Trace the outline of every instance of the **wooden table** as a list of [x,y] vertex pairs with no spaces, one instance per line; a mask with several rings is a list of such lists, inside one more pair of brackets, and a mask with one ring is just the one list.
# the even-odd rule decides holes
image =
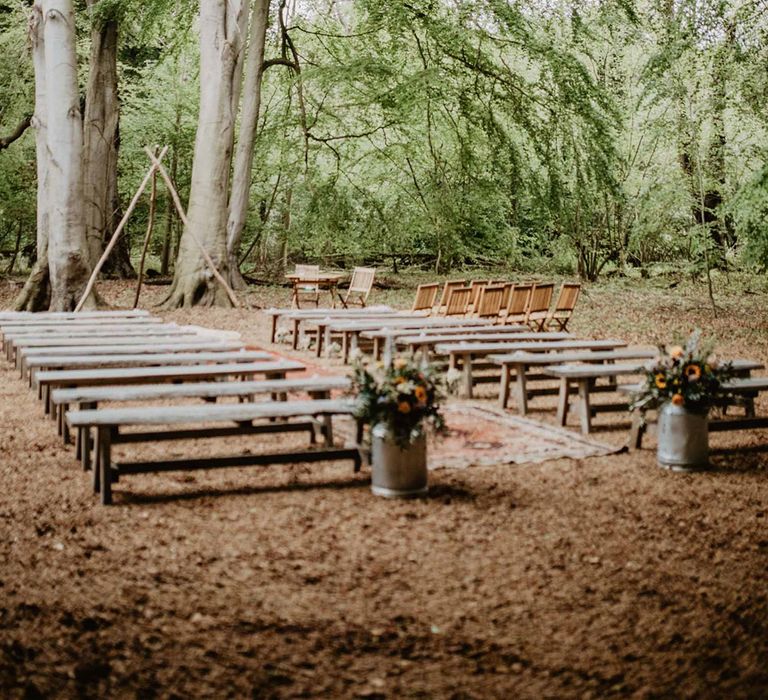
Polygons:
[[329,290],[331,297],[331,306],[335,308],[335,299],[338,285],[340,281],[346,277],[346,273],[333,273],[329,272],[310,276],[301,275],[294,273],[286,274],[285,278],[292,283],[292,304],[299,309],[298,294],[299,290],[302,285],[317,285],[318,289]]

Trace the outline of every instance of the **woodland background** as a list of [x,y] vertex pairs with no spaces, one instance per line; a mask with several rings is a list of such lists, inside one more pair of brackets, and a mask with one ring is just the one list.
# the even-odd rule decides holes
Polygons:
[[[768,139],[768,3],[758,0],[475,0],[358,0],[276,0],[266,4],[267,26],[246,219],[240,243],[230,254],[247,278],[276,278],[290,262],[309,260],[340,268],[362,263],[399,267],[413,265],[439,272],[474,264],[578,275],[587,280],[637,267],[645,271],[671,266],[701,279],[713,268],[764,268],[768,263]],[[149,166],[144,146],[169,145],[165,162],[184,203],[188,205],[201,86],[197,12],[211,0],[92,0],[74,3],[82,112],[87,114],[86,85],[95,60],[94,41],[108,29],[115,36],[119,129],[115,140],[117,192],[101,237],[106,241]],[[36,184],[34,128],[25,128],[36,106],[28,24],[32,3],[2,1],[0,7],[0,244],[3,275],[26,273],[36,258]],[[173,274],[183,227],[161,184],[147,267],[162,276]],[[124,241],[106,267],[109,274],[130,275],[137,265],[149,215],[149,197],[143,197],[129,222]]]

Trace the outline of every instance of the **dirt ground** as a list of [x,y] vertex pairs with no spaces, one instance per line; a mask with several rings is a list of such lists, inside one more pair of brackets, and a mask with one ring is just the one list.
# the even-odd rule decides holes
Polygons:
[[[591,697],[760,698],[768,697],[768,455],[749,449],[715,455],[711,472],[678,475],[656,467],[653,438],[640,453],[530,464],[432,472],[428,499],[394,502],[371,496],[366,471],[354,476],[349,462],[128,477],[116,486],[114,507],[99,507],[70,447],[64,448],[34,395],[2,361],[0,375],[0,694],[4,697],[62,697],[587,698]],[[572,331],[650,344],[699,325],[718,340],[720,354],[768,361],[768,287],[764,279],[734,276],[716,278],[717,318],[702,286],[668,280],[617,280],[585,290]],[[265,316],[253,309],[164,312],[167,319],[238,330],[253,344],[265,344]],[[766,443],[766,431],[712,435],[712,447],[754,447]],[[627,437],[626,417],[600,415],[598,438],[619,445]],[[286,304],[286,289],[253,287],[246,297],[251,305]],[[116,282],[101,285],[103,296],[113,304],[131,305],[132,286]],[[374,292],[375,300],[407,304],[413,293],[408,288]],[[6,282],[0,292],[0,305],[8,306],[17,286]],[[165,288],[147,287],[143,301],[149,308]],[[534,415],[551,422],[553,401]],[[183,452],[174,442],[162,449]]]

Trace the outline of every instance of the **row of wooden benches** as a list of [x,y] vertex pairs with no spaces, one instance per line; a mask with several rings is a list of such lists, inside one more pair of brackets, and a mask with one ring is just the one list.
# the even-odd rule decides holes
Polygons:
[[[112,503],[112,485],[124,474],[324,460],[351,459],[358,471],[362,455],[356,444],[341,448],[334,446],[332,417],[352,414],[352,404],[345,399],[330,399],[331,392],[347,388],[348,380],[343,377],[286,378],[287,374],[306,370],[302,363],[279,359],[260,351],[250,351],[231,338],[219,343],[209,334],[141,336],[148,343],[128,346],[124,344],[137,336],[128,331],[143,328],[146,334],[167,326],[144,314],[118,315],[114,312],[91,312],[75,315],[0,314],[0,332],[7,355],[14,358],[22,373],[27,373],[66,442],[74,430],[77,456],[85,468],[93,470],[93,483],[104,504]],[[162,441],[297,431],[308,432],[311,447],[274,453],[168,460],[117,462],[112,457],[112,445],[128,443],[154,443]],[[154,405],[170,399],[203,399],[204,405]],[[163,353],[155,353],[152,338],[162,339]],[[240,403],[211,403],[225,397],[236,397]],[[300,394],[310,395],[310,400],[286,400]],[[143,406],[120,406],[134,401],[151,402]],[[99,406],[105,402],[119,406],[106,408]],[[268,396],[269,400],[256,401],[257,396]],[[105,346],[115,352],[100,353]],[[323,446],[317,446],[317,437],[322,437]],[[108,346],[98,343],[109,338]]]

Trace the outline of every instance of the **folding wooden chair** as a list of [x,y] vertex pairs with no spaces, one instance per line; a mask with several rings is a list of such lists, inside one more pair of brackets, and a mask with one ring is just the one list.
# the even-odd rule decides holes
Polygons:
[[343,297],[339,293],[339,297],[344,308],[346,308],[350,305],[358,305],[365,308],[366,303],[374,282],[375,272],[375,268],[355,267],[353,272],[348,289]]
[[525,321],[527,311],[533,284],[515,284],[509,295],[509,299],[505,314],[503,318],[504,323],[521,323]]
[[474,315],[479,318],[488,318],[495,322],[498,320],[505,288],[502,284],[498,286],[485,286],[480,290],[479,297],[474,306]]
[[502,295],[501,304],[499,315],[500,320],[503,319],[506,314],[510,299],[512,290],[514,288],[514,284],[510,282],[498,282],[489,286],[497,286],[502,285],[504,290]]
[[431,312],[433,308],[440,287],[440,283],[431,283],[427,284],[423,284],[418,286],[411,311],[422,311],[426,310]]
[[445,312],[445,316],[466,315],[469,309],[469,303],[472,291],[470,287],[455,287],[451,289],[448,298]]
[[320,269],[319,265],[314,265],[296,264],[294,274],[299,278],[293,280],[293,296],[292,303],[296,308],[300,308],[300,301],[306,301],[312,303],[316,306],[319,306],[320,290],[318,279],[320,273]]
[[476,310],[478,307],[478,302],[482,291],[489,283],[483,280],[484,281],[471,281],[470,286],[471,292],[469,305],[471,310]]
[[443,289],[437,309],[438,313],[439,313],[446,308],[451,291],[456,288],[462,288],[467,286],[467,280],[454,280],[452,281],[446,281],[444,284]]
[[553,294],[554,287],[554,283],[548,283],[544,284],[534,284],[532,289],[529,303],[524,322],[534,331],[542,331],[549,315],[549,308]]
[[581,284],[577,283],[563,283],[560,290],[554,309],[550,313],[546,321],[545,327],[549,328],[554,327],[558,330],[566,331],[568,323],[572,315],[580,293]]

